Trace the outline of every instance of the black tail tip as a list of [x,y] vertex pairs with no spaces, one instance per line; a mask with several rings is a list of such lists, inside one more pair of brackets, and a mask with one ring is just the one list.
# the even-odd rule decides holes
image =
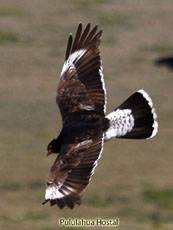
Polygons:
[[147,105],[151,108],[149,108],[151,112],[150,111],[151,115],[152,123],[151,135],[146,138],[149,139],[153,137],[157,134],[158,130],[157,114],[156,114],[154,106],[153,108],[153,103],[150,97],[147,92],[142,89],[140,90],[138,90],[137,93],[140,93],[146,101],[149,104]]

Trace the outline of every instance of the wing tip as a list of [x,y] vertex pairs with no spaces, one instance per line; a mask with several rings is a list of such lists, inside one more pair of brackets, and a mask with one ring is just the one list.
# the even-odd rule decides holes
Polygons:
[[82,21],[79,21],[78,27],[81,27],[82,25]]
[[42,203],[43,206],[45,204],[50,201],[48,200],[44,200]]
[[[90,43],[97,43],[97,40],[100,40],[100,38],[103,32],[103,31],[102,27],[96,35],[96,33],[98,29],[99,25],[97,23],[92,29],[90,33],[91,25],[90,21],[85,27],[84,31],[82,32],[83,23],[80,21],[78,25],[76,33],[74,43],[73,40],[73,36],[71,32],[69,35],[69,37],[66,52],[65,60],[67,60],[70,55],[71,54],[77,50],[88,47]],[[101,42],[98,42],[98,46],[100,43]]]
[[74,209],[75,205],[75,204],[80,205],[82,204],[82,199],[80,198],[76,200],[76,198],[74,201],[73,197],[69,196],[67,196],[62,199],[57,199],[51,200],[49,199],[42,202],[42,205],[47,204],[45,203],[50,202],[50,206],[57,205],[57,208],[58,206],[61,210],[62,209],[66,206],[70,208],[70,209]]

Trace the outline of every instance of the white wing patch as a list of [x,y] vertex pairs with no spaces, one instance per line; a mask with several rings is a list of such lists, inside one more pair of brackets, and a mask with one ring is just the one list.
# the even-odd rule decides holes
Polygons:
[[130,109],[122,109],[124,110],[116,109],[118,110],[114,111],[105,117],[108,118],[110,121],[110,127],[105,133],[105,141],[111,139],[111,138],[120,137],[125,135],[133,129],[134,125],[134,118]]
[[78,61],[85,53],[86,51],[85,49],[81,49],[77,51],[76,51],[70,55],[66,61],[65,61],[62,69],[61,76],[68,70],[69,71],[71,70],[69,69],[73,69],[75,68],[74,63],[74,61]]
[[45,200],[50,200],[63,198],[64,197],[64,193],[63,195],[59,190],[60,186],[51,186],[53,187],[48,187],[46,190],[45,196]]
[[[70,192],[66,191],[68,190],[63,190],[63,194],[60,190],[60,186],[51,186],[53,187],[48,187],[46,190],[45,196],[45,200],[49,200],[60,199],[66,196],[70,195]],[[73,192],[75,191],[74,189],[68,186],[66,186],[67,189]]]

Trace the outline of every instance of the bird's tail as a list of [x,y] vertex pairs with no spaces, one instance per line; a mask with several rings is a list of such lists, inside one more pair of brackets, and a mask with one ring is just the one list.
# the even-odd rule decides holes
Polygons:
[[107,140],[115,137],[118,138],[141,139],[146,139],[151,138],[156,135],[156,134],[158,130],[158,124],[156,120],[157,116],[153,107],[153,104],[151,99],[147,93],[143,90],[139,90],[132,95],[111,113],[106,117],[110,120],[110,125],[109,129],[105,132],[105,140]]

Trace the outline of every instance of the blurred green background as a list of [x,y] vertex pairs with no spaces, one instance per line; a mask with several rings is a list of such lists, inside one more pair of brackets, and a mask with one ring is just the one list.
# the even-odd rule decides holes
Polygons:
[[[172,184],[173,168],[172,142],[173,130],[172,84],[173,73],[166,68],[157,67],[152,63],[157,57],[173,54],[173,0],[167,0],[123,0],[70,0],[65,1],[55,0],[0,0],[0,7],[0,229],[16,230],[18,229],[27,230],[31,229],[38,230],[72,229],[70,228],[59,228],[58,223],[59,217],[70,218],[120,218],[120,225],[117,229],[124,230],[132,229],[137,230],[162,230],[173,229],[173,188]],[[64,58],[65,50],[69,33],[75,33],[77,26],[81,20],[84,25],[90,21],[93,25],[97,24],[105,30],[102,37],[101,49],[108,100],[107,111],[109,113],[132,93],[141,88],[145,89],[152,98],[158,115],[159,127],[159,134],[151,140],[113,140],[105,144],[104,151],[90,183],[84,195],[83,204],[72,210],[66,209],[60,210],[56,207],[42,206],[41,203],[44,199],[45,183],[49,169],[54,160],[55,156],[45,157],[47,145],[51,139],[57,136],[61,128],[61,118],[55,102],[56,89]],[[98,226],[91,229],[100,229]],[[86,227],[77,229],[89,229]]]

